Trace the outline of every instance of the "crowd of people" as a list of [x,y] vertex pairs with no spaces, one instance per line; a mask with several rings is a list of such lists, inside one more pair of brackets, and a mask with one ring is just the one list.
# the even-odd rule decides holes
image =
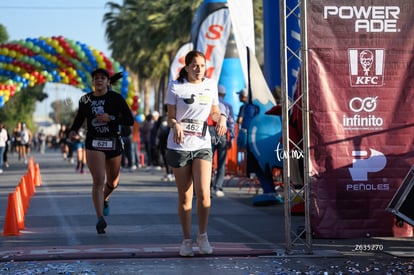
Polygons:
[[26,123],[22,122],[18,122],[10,135],[8,131],[6,125],[2,122],[0,122],[0,173],[3,173],[5,168],[9,168],[9,164],[8,157],[9,153],[16,153],[18,157],[18,160],[24,162],[26,165],[28,161],[28,157],[30,154],[32,149],[32,145],[35,139],[37,141],[33,136],[32,131],[27,127]]

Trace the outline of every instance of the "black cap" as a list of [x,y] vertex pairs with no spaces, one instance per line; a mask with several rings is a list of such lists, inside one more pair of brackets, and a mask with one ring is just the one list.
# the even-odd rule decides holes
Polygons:
[[243,96],[246,97],[248,96],[248,90],[245,88],[236,93]]
[[110,78],[109,72],[106,70],[102,68],[98,68],[91,72],[92,77],[93,77],[97,74],[99,73],[104,75],[108,78]]

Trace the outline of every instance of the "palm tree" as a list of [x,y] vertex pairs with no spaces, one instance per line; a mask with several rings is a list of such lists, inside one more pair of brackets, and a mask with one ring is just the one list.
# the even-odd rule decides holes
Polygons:
[[0,25],[0,44],[3,43],[7,42],[9,39],[9,35],[5,26],[1,24]]
[[[163,94],[169,70],[170,64],[179,46],[190,39],[190,29],[195,9],[199,6],[202,0],[183,1],[178,5],[176,1],[168,0],[151,1],[141,0],[126,0],[122,6],[111,2],[107,3],[111,11],[104,15],[104,21],[107,25],[106,30],[106,36],[109,42],[109,46],[113,52],[112,57],[119,61],[124,66],[129,69],[130,73],[134,73],[140,81],[138,86],[144,90],[144,112],[148,113],[150,109],[149,102],[150,91],[154,89],[157,95]],[[160,108],[163,97],[157,96],[156,109]]]
[[[110,12],[106,13],[103,20],[106,25],[106,37],[112,50],[112,57],[120,62],[136,79],[136,88],[144,91],[144,114],[150,113],[150,91],[154,89],[156,96],[155,109],[160,112],[162,104],[170,65],[177,51],[182,44],[189,41],[191,26],[195,11],[204,0],[190,0],[186,1],[162,0],[153,1],[143,0],[125,0],[122,6],[112,2],[107,2]],[[253,0],[254,7],[255,27],[258,34],[262,33],[262,0]],[[262,36],[258,35],[257,43],[261,44]]]

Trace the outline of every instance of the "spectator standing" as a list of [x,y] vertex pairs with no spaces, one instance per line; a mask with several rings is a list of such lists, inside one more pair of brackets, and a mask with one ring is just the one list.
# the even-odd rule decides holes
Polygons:
[[140,159],[138,153],[140,146],[140,136],[139,125],[138,121],[134,119],[134,123],[132,127],[131,144],[131,151],[133,164],[132,166],[132,170],[136,170],[138,168],[136,167],[141,167]]
[[69,147],[67,133],[68,130],[66,125],[62,123],[58,133],[58,142],[60,145],[62,156],[64,160],[67,160],[69,153]]
[[160,125],[160,115],[158,111],[153,111],[152,114],[153,119],[153,123],[151,131],[151,152],[152,164],[153,168],[157,170],[161,170],[161,162],[162,164],[160,151],[159,149],[158,132]]
[[33,136],[31,131],[24,122],[23,124],[22,122],[21,139],[21,155],[25,164],[27,164],[27,159],[30,154],[30,150]]
[[43,129],[42,128],[38,134],[39,146],[39,152],[42,154],[44,154],[46,150],[46,134],[45,134]]
[[225,195],[223,191],[223,187],[225,175],[226,165],[227,151],[230,147],[235,136],[235,125],[233,108],[229,103],[224,100],[226,93],[225,87],[220,85],[218,88],[219,102],[219,108],[221,113],[226,115],[227,117],[226,123],[227,127],[227,135],[218,135],[215,127],[216,122],[215,124],[210,118],[209,129],[212,141],[212,152],[217,154],[217,169],[214,177],[212,177],[212,186],[214,193],[217,197],[222,197]]
[[244,110],[245,106],[248,100],[248,90],[245,88],[238,92],[239,96],[239,100],[242,104],[239,109],[239,113],[238,114],[237,119],[236,121],[240,128],[241,123],[242,125]]
[[132,156],[131,143],[131,135],[132,133],[131,126],[123,125],[121,125],[121,135],[124,146],[124,149],[122,153],[121,166],[126,171],[132,172],[133,170],[132,166],[133,166]]
[[148,114],[146,117],[140,130],[143,143],[147,159],[146,158],[146,163],[149,168],[152,164],[151,137],[151,131],[153,127],[154,122],[153,124],[152,114]]
[[13,131],[13,138],[14,142],[13,143],[13,147],[14,151],[18,154],[18,159],[20,162],[22,155],[22,147],[21,138],[22,124],[21,122],[17,122],[16,126]]
[[77,164],[75,170],[77,172],[82,174],[86,174],[85,168],[86,164],[86,153],[85,144],[86,132],[85,128],[82,127],[78,130],[77,135],[73,136],[72,149],[73,152],[76,152],[77,158]]
[[0,173],[3,173],[4,159],[4,155],[6,150],[6,146],[8,141],[8,134],[6,129],[4,126],[3,122],[0,122]]
[[171,168],[168,164],[166,158],[167,140],[170,129],[168,126],[168,117],[166,113],[167,111],[167,107],[165,104],[164,110],[165,114],[159,118],[159,124],[157,136],[159,150],[161,157],[166,173],[162,180],[171,182],[175,180],[174,176],[172,172]]
[[[12,145],[11,137],[10,136],[9,132],[7,132],[7,140],[4,153],[3,156],[3,165],[6,169],[7,168],[9,167],[8,158],[8,153]],[[4,128],[6,129],[5,125]]]

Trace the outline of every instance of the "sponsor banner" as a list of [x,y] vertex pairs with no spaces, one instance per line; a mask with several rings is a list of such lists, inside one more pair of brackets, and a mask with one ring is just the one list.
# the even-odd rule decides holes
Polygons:
[[389,236],[393,234],[393,216],[385,210],[414,161],[414,136],[413,93],[414,75],[413,71],[414,55],[412,48],[414,41],[414,2],[402,0],[382,0],[380,5],[372,1],[311,0],[308,4],[309,92],[311,158],[313,173],[311,189],[312,207],[311,215],[312,229],[315,237],[332,238],[375,236]]
[[253,6],[253,2],[249,0],[227,0],[234,36],[236,43],[238,52],[240,57],[240,61],[243,69],[243,73],[246,84],[248,80],[248,73],[247,56],[247,46],[255,56],[255,38],[254,27]]
[[227,43],[231,28],[231,21],[229,18],[229,12],[227,8],[221,8],[210,13],[201,23],[199,27],[197,36],[196,49],[204,53],[206,57],[206,67],[207,65],[206,73],[207,77],[215,79],[218,81],[220,76],[222,66],[226,50]]
[[191,42],[187,42],[180,47],[175,56],[171,64],[170,69],[169,80],[171,81],[177,79],[180,71],[185,65],[185,58],[186,54],[192,50],[193,50],[193,43]]

